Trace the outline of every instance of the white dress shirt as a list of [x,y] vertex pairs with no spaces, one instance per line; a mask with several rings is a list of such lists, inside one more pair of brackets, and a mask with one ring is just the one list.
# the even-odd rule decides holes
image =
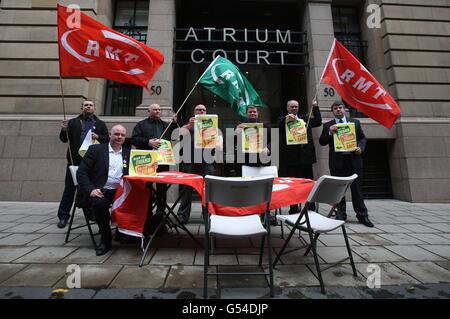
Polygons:
[[337,124],[342,123],[347,123],[346,117],[345,116],[341,119],[335,118],[336,125]]
[[108,144],[109,154],[109,161],[108,178],[104,188],[109,189],[117,189],[121,181],[123,173],[123,168],[122,147],[117,153],[113,150],[110,144]]

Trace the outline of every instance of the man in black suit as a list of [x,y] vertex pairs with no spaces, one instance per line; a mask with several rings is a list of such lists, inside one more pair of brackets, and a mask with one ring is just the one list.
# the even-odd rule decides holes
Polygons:
[[[313,117],[310,118],[308,124],[308,117],[298,113],[299,109],[299,102],[295,100],[289,100],[287,103],[287,108],[288,114],[279,118],[278,124],[280,135],[280,163],[279,176],[286,177],[293,177],[314,179],[312,166],[316,161],[316,157],[314,144],[312,136],[312,128],[322,126],[322,120],[319,108],[316,101],[313,101],[312,110]],[[297,119],[302,119],[308,125],[307,130],[307,144],[287,145],[286,136],[286,122],[293,121]],[[295,214],[299,212],[299,206],[296,204],[290,206],[289,214]]]
[[65,185],[61,201],[58,209],[57,216],[59,220],[58,225],[57,223],[58,228],[64,228],[66,225],[70,215],[70,211],[73,204],[75,189],[69,167],[71,165],[78,166],[82,158],[78,152],[80,147],[86,136],[88,131],[92,129],[92,139],[96,140],[100,143],[104,143],[108,141],[108,130],[105,123],[102,121],[94,114],[96,109],[94,102],[91,100],[86,100],[82,102],[81,110],[83,112],[78,116],[68,121],[67,120],[61,121],[61,129],[59,137],[62,142],[65,143],[69,142],[69,147],[67,151],[67,161],[68,163],[66,168]]
[[[346,119],[345,114],[345,106],[342,102],[338,101],[332,104],[331,109],[335,118],[323,125],[323,130],[319,140],[320,145],[329,145],[329,164],[331,176],[349,176],[355,173],[358,174],[358,178],[352,183],[351,188],[352,200],[353,208],[356,213],[358,221],[368,227],[374,227],[373,223],[368,219],[368,212],[364,202],[360,181],[363,171],[363,161],[361,155],[364,151],[366,144],[366,138],[360,124],[359,120],[353,119]],[[333,136],[337,131],[337,123],[355,123],[355,129],[357,144],[357,148],[352,152],[335,152]],[[336,215],[336,219],[341,220],[346,220],[346,202],[344,196],[338,206],[338,211]]]
[[130,153],[129,149],[122,148],[126,134],[126,129],[121,125],[116,125],[111,128],[109,135],[110,139],[109,143],[94,145],[90,146],[81,163],[77,172],[77,178],[81,191],[84,195],[89,200],[94,212],[101,236],[101,243],[96,249],[96,255],[99,256],[106,254],[112,247],[112,238],[110,224],[110,214],[109,210],[123,175],[128,175],[128,164]]

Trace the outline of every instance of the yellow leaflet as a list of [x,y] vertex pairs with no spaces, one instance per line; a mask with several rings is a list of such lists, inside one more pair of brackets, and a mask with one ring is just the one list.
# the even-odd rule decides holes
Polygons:
[[218,132],[218,116],[213,114],[214,115],[210,115],[207,114],[203,115],[195,115],[194,134],[194,148],[215,148],[217,144]]
[[242,153],[258,153],[262,152],[263,148],[263,123],[242,123],[243,127],[241,137],[242,135]]
[[161,165],[176,165],[175,158],[173,152],[172,146],[170,141],[162,139],[159,140],[161,144],[158,150],[159,155],[158,158],[158,164]]
[[308,143],[307,136],[307,132],[305,122],[301,119],[295,119],[297,120],[289,121],[291,122],[285,121],[286,140],[286,144],[289,145],[306,144]]
[[155,175],[157,171],[158,159],[158,151],[142,150],[131,150],[129,164],[129,176],[151,176]]
[[346,152],[355,150],[357,147],[355,124],[353,123],[338,123],[337,126],[337,131],[334,135],[333,133],[335,152]]

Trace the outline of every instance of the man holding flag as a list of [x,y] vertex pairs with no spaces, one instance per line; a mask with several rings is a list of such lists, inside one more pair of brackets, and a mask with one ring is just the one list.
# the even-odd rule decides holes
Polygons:
[[[351,54],[340,42],[334,39],[326,64],[319,83],[324,82],[334,87],[342,99],[352,106],[389,129],[393,126],[400,115],[400,108],[394,99],[356,57]],[[348,176],[356,173],[359,177],[351,184],[352,202],[359,222],[369,227],[373,227],[373,223],[369,220],[360,185],[363,161],[361,155],[364,151],[366,140],[359,121],[355,119],[345,119],[345,105],[341,102],[334,102],[330,108],[335,118],[323,125],[323,130],[319,140],[321,145],[329,145],[329,164],[331,174],[337,176]],[[338,132],[339,123],[354,123],[356,139],[356,146],[354,150],[345,152],[336,151],[334,135]],[[336,219],[345,220],[345,196],[339,204]]]
[[[375,227],[368,217],[368,211],[365,205],[360,184],[363,170],[363,165],[362,154],[365,148],[367,141],[359,121],[355,119],[347,119],[345,116],[345,105],[341,102],[337,101],[332,104],[331,109],[335,118],[324,124],[322,133],[319,139],[319,143],[324,146],[329,144],[329,166],[331,175],[336,176],[350,176],[356,173],[358,177],[351,185],[352,202],[358,221],[368,227]],[[357,147],[354,151],[344,152],[336,152],[335,148],[333,135],[337,134],[337,123],[354,123],[355,127]],[[346,220],[346,201],[344,196],[338,206],[338,211],[336,215],[336,219],[341,220]]]
[[[160,139],[171,141],[171,137],[172,133],[175,128],[175,124],[178,116],[174,115],[170,123],[166,122],[161,119],[161,109],[160,105],[155,103],[150,105],[148,108],[148,117],[135,125],[132,132],[132,145],[141,150],[157,150],[161,145]],[[162,219],[166,206],[167,188],[166,184],[156,183],[157,201],[156,213],[154,214],[149,210],[148,222],[149,233],[152,233]],[[169,165],[159,165],[157,171],[158,172],[169,171]]]
[[[58,36],[59,70],[60,75],[63,111],[65,116],[65,110],[62,78],[81,78],[92,77],[108,79],[113,81],[141,86],[149,91],[148,84],[164,61],[164,56],[158,51],[130,37],[112,29],[104,25],[80,11],[79,7],[75,5],[63,6],[58,3]],[[93,126],[93,138],[106,143],[108,134],[107,127],[94,116],[95,106],[92,101],[86,101],[83,107],[83,114],[77,118],[70,121],[63,121],[60,138],[64,143],[69,141],[73,165],[80,164],[79,148],[84,138],[80,132],[89,132],[84,129]],[[74,188],[68,169],[66,175],[66,186],[58,213],[59,220],[58,227],[62,228],[66,226],[70,208],[73,200]],[[92,115],[93,122],[83,115]]]
[[75,189],[69,168],[70,165],[79,166],[82,158],[79,153],[80,147],[89,131],[92,131],[92,139],[97,141],[100,143],[104,143],[108,141],[108,130],[106,124],[95,115],[96,108],[93,100],[84,100],[81,107],[82,112],[80,115],[68,121],[64,119],[61,123],[61,129],[59,137],[63,143],[70,143],[67,152],[67,159],[68,163],[66,168],[65,185],[62,197],[57,214],[59,220],[57,225],[59,229],[65,227],[70,216],[70,212],[74,199]]

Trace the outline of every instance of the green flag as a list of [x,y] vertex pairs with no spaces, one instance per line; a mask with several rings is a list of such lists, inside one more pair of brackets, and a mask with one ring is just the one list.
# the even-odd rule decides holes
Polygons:
[[229,103],[235,112],[237,113],[241,120],[245,120],[247,108],[250,105],[261,107],[266,107],[266,106],[250,83],[235,65],[225,58],[218,56],[208,67],[199,80],[200,84]]

